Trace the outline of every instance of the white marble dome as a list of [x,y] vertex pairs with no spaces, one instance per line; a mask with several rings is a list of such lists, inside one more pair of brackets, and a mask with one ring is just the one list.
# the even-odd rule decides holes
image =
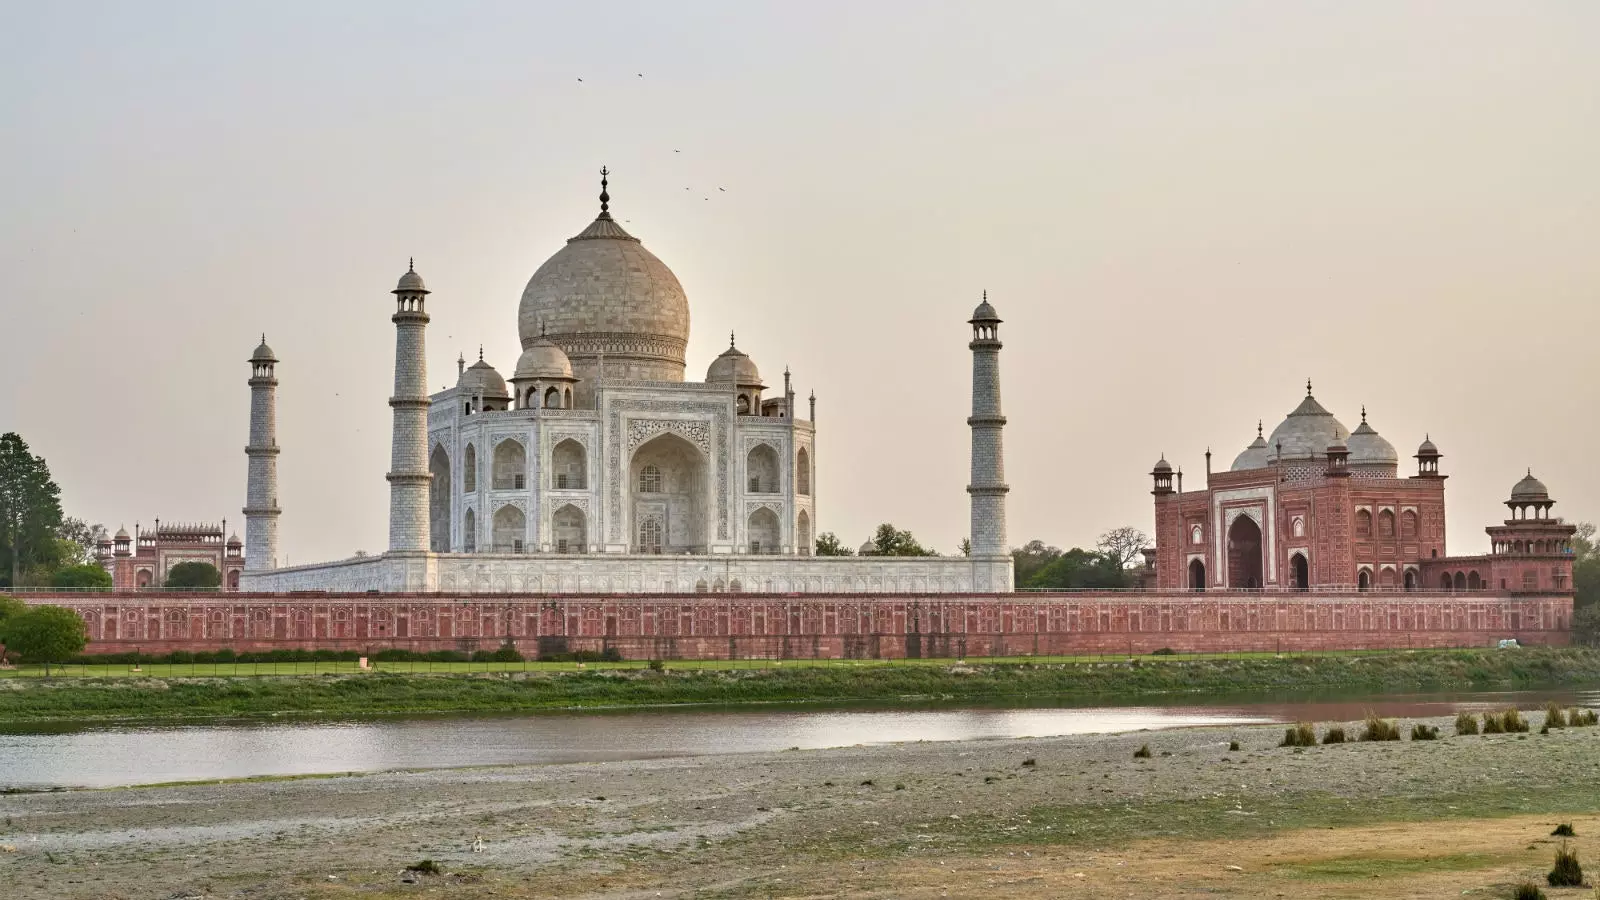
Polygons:
[[687,298],[674,272],[603,211],[598,218],[540,266],[528,282],[521,299],[518,318],[520,341],[525,350],[545,334],[576,362],[605,358],[608,372],[614,369],[637,380],[682,381],[690,320]]
[[1242,471],[1263,468],[1269,465],[1271,460],[1271,451],[1263,437],[1261,425],[1258,421],[1258,434],[1254,441],[1250,444],[1236,457],[1231,466],[1231,471]]
[[1349,452],[1349,463],[1353,465],[1398,465],[1399,457],[1396,448],[1367,422],[1364,409],[1362,421],[1350,435],[1347,444]]
[[708,368],[705,380],[708,383],[719,383],[758,387],[763,386],[757,366],[750,357],[737,349],[730,343],[730,347],[717,357]]
[[573,378],[573,370],[569,359],[565,352],[547,337],[540,337],[520,355],[513,376],[513,380],[569,380]]
[[493,366],[484,361],[481,356],[478,361],[464,370],[458,379],[457,387],[469,395],[478,395],[491,399],[509,399],[509,394],[504,380]]
[[1307,395],[1282,423],[1277,426],[1267,440],[1271,462],[1276,462],[1280,455],[1285,460],[1325,458],[1328,446],[1345,443],[1350,436],[1349,430],[1318,402],[1311,393],[1308,385]]

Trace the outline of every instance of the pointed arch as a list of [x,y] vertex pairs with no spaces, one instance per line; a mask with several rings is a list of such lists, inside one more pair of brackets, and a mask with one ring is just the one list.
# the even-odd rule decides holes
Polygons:
[[800,447],[796,455],[796,468],[795,475],[796,493],[801,496],[810,496],[812,488],[812,473],[810,455],[806,447]]
[[810,556],[814,551],[811,525],[808,511],[801,510],[797,517],[797,528],[796,549],[799,555]]
[[477,453],[474,444],[468,443],[465,448],[462,461],[463,471],[463,487],[464,493],[474,493],[477,489]]
[[526,514],[515,505],[507,504],[496,510],[493,519],[493,548],[495,553],[523,553],[526,536]]
[[778,552],[780,547],[780,525],[777,515],[771,508],[761,507],[752,512],[747,522],[747,533],[748,551],[752,554],[773,554]]
[[1228,560],[1227,579],[1229,589],[1257,590],[1263,587],[1263,554],[1264,550],[1261,527],[1249,513],[1236,516],[1228,531]]
[[1381,539],[1393,539],[1396,535],[1396,519],[1393,511],[1386,509],[1380,511],[1377,518],[1377,536]]
[[1192,559],[1188,568],[1189,590],[1194,591],[1204,591],[1206,587],[1206,568],[1204,563],[1200,558]]
[[770,444],[758,443],[748,453],[746,463],[747,488],[749,493],[777,493],[779,489],[779,460],[777,452]]
[[430,548],[434,553],[445,553],[451,550],[450,531],[451,500],[453,495],[451,481],[452,475],[449,455],[441,444],[435,444],[429,459],[429,526]]
[[553,547],[557,553],[567,554],[584,553],[587,548],[587,540],[586,517],[583,511],[573,504],[566,504],[557,509],[552,516]]
[[568,438],[557,443],[552,451],[552,488],[560,490],[581,490],[587,488],[587,453],[583,445],[574,439]]
[[1403,511],[1400,519],[1401,535],[1402,539],[1415,539],[1419,533],[1419,519],[1417,511],[1408,509]]
[[1369,592],[1372,586],[1371,579],[1371,573],[1369,569],[1364,568],[1359,571],[1358,576],[1357,588],[1359,592]]
[[497,490],[519,490],[525,488],[527,463],[525,449],[520,441],[508,438],[501,441],[494,446],[492,489]]
[[1309,581],[1310,577],[1308,557],[1302,552],[1294,552],[1290,558],[1290,564],[1292,583],[1292,588],[1297,591],[1304,592],[1309,591],[1310,587]]
[[1371,512],[1365,509],[1356,510],[1354,525],[1354,533],[1357,538],[1370,538],[1373,534],[1373,520]]
[[469,508],[464,511],[462,522],[462,532],[463,552],[470,553],[477,552],[477,530],[475,513],[473,509]]

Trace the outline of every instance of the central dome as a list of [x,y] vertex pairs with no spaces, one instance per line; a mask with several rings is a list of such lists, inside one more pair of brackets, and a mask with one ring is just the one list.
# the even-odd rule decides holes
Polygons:
[[1281,457],[1284,461],[1325,458],[1328,446],[1344,443],[1350,436],[1349,430],[1313,398],[1308,382],[1306,396],[1299,405],[1271,434],[1267,441],[1272,454],[1271,461],[1276,462],[1280,456],[1278,450],[1281,446]]
[[605,379],[683,382],[689,327],[688,301],[677,278],[667,266],[610,217],[604,180],[600,216],[543,264],[530,279],[521,298],[518,320],[520,343],[525,350],[545,336],[566,352],[582,385],[579,396],[590,395],[599,374],[599,359],[604,358]]

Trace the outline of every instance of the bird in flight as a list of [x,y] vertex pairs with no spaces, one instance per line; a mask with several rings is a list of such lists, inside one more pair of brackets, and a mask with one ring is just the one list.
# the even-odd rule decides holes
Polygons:
[[721,187],[719,187],[719,191],[724,192],[725,192],[725,188]]

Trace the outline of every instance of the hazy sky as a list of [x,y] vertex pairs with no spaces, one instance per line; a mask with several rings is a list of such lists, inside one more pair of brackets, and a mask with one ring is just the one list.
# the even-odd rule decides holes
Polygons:
[[1600,3],[1398,2],[903,3],[99,3],[7,1],[0,30],[0,382],[0,430],[18,430],[53,467],[68,513],[108,524],[225,517],[242,532],[249,354],[264,330],[279,356],[281,554],[295,564],[385,547],[393,334],[391,287],[413,254],[430,287],[429,382],[454,384],[456,354],[478,350],[508,375],[518,353],[516,311],[527,277],[595,214],[598,167],[611,166],[614,213],[679,275],[692,305],[688,376],[698,380],[733,328],[771,385],[791,366],[799,394],[818,393],[819,523],[854,545],[887,519],[948,553],[967,532],[969,315],[984,288],[1001,313],[1011,540],[1085,545],[1118,524],[1151,528],[1149,467],[1163,451],[1199,487],[1208,444],[1219,468],[1300,402],[1306,377],[1348,428],[1366,403],[1372,424],[1408,458],[1427,432],[1445,453],[1451,552],[1479,552],[1511,486],[1531,465],[1571,519],[1600,519],[1594,351],[1600,328]]

